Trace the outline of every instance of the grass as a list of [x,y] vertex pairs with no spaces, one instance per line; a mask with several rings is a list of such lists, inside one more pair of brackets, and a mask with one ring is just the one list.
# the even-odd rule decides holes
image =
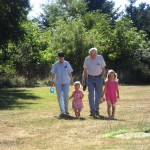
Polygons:
[[[90,118],[89,115],[88,95],[87,91],[85,92],[84,103],[84,108],[82,112],[82,117],[86,119],[81,120],[71,119],[62,119],[58,118],[59,113],[59,109],[57,100],[56,93],[53,94],[49,93],[49,87],[25,88],[14,88],[0,89],[0,149],[3,150],[39,150],[43,149],[50,150],[73,150],[75,149],[88,150],[150,150],[150,138],[134,139],[118,139],[113,136],[117,134],[131,132],[139,131],[148,132],[150,131],[150,91],[150,86],[120,86],[120,95],[121,97],[117,105],[117,120],[113,121],[106,120],[101,120]],[[100,113],[107,118],[106,107],[106,103],[102,103]],[[74,113],[71,108],[71,100],[69,105],[71,116],[74,116]]]

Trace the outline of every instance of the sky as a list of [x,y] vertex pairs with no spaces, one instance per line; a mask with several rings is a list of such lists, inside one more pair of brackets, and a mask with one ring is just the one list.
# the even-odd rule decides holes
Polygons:
[[[39,13],[42,13],[41,5],[44,4],[48,3],[49,2],[55,2],[55,0],[30,0],[30,5],[32,6],[32,10],[29,14],[28,17],[31,18],[37,17],[41,14]],[[128,2],[128,0],[111,0],[115,2],[115,7],[117,8],[121,6],[120,11],[123,10],[124,10],[125,6],[126,5],[130,4]],[[147,2],[145,3],[150,4],[150,0],[137,0],[136,5],[137,6],[142,2]]]

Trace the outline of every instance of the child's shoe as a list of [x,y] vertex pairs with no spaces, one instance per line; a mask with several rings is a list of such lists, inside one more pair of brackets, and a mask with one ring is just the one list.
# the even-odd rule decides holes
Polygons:
[[109,120],[115,120],[114,116],[109,116]]
[[71,113],[67,112],[64,114],[68,115]]

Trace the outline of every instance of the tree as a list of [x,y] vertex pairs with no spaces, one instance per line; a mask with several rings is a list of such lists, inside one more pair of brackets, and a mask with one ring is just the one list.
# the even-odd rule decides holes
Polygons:
[[[21,75],[25,77],[29,80],[31,80],[34,78],[43,78],[49,74],[49,70],[46,66],[49,66],[48,61],[45,61],[45,58],[43,54],[48,47],[49,47],[50,37],[51,34],[49,30],[44,31],[40,29],[36,23],[28,21],[29,22],[24,23],[23,26],[24,30],[26,31],[26,35],[23,41],[21,40],[19,40],[17,46],[12,47],[14,52],[16,52],[9,58],[13,59],[13,63],[14,63],[16,67],[16,71],[17,75]],[[45,67],[43,67],[43,65],[44,63],[45,65]]]
[[117,19],[121,14],[119,14],[117,13],[119,9],[120,8],[115,9],[114,6],[115,8],[115,2],[106,0],[86,0],[88,5],[88,9],[86,10],[91,11],[100,10],[101,13],[107,14],[111,17],[113,21]]
[[29,21],[22,24],[22,28],[24,29],[25,33],[24,40],[20,39],[17,44],[10,42],[9,42],[6,50],[7,52],[8,59],[0,65],[0,76],[1,74],[0,85],[2,82],[2,84],[11,86],[11,81],[12,79],[17,81],[20,76],[24,78],[26,82],[25,85],[35,85],[37,79],[42,79],[49,76],[50,64],[52,61],[52,57],[51,59],[52,52],[50,51],[49,50],[50,54],[46,53],[46,50],[49,49],[50,45],[51,35],[51,31],[49,30],[44,30],[46,31],[41,30],[35,22],[33,22]]
[[145,52],[149,50],[148,47],[147,43],[146,34],[142,31],[138,32],[136,27],[133,27],[134,25],[131,20],[129,20],[126,18],[122,18],[122,19],[116,22],[116,24],[115,28],[112,33],[112,37],[111,40],[112,42],[111,49],[109,49],[105,55],[108,60],[109,64],[108,67],[116,69],[114,70],[119,70],[116,72],[120,72],[120,76],[122,76],[122,81],[130,83],[146,82],[149,81],[150,72],[149,67],[148,59],[146,59],[150,56],[146,57],[144,56]]
[[37,20],[39,20],[39,24],[43,25],[41,26],[44,27],[48,27],[55,28],[55,26],[57,22],[60,18],[64,20],[66,20],[68,17],[75,18],[79,15],[84,15],[86,11],[87,4],[86,4],[85,0],[56,0],[56,2],[55,3],[51,3],[43,6],[43,10],[44,12],[45,13],[41,14],[40,18]]
[[26,21],[27,19],[27,15],[30,8],[29,4],[29,0],[15,0],[11,1],[7,0],[1,0],[0,3],[0,37],[0,47],[3,47],[9,40],[15,42],[17,42],[21,35],[23,35],[24,32],[23,31],[21,24],[22,21]]
[[143,30],[147,33],[149,38],[150,38],[150,5],[146,4],[147,3],[142,3],[137,7],[134,6],[134,5],[136,1],[137,0],[130,0],[130,5],[126,7],[126,16],[133,21],[134,25],[136,26],[138,30]]
[[[101,14],[100,14],[98,10],[97,12],[89,12],[85,14],[87,15],[75,17],[75,19],[69,18],[66,20],[60,19],[57,23],[55,27],[55,30],[52,30],[52,31],[51,48],[49,49],[53,49],[53,53],[56,57],[57,56],[57,52],[61,50],[65,52],[66,53],[66,57],[65,58],[70,62],[74,69],[74,74],[77,75],[81,75],[83,70],[83,62],[84,58],[88,55],[88,50],[92,47],[97,47],[99,51],[101,54],[106,50],[107,50],[111,43],[109,39],[112,31],[111,30],[111,23],[110,19],[107,15]],[[90,22],[92,22],[92,25],[90,25]]]
[[133,20],[134,16],[134,12],[136,8],[135,5],[135,4],[137,0],[128,0],[129,4],[130,5],[126,7],[126,9],[127,17],[132,20]]
[[[0,3],[0,41],[0,65],[1,63],[4,68],[2,69],[1,67],[0,75],[3,69],[4,70],[5,70],[5,66],[9,66],[10,62],[10,54],[8,46],[8,43],[13,43],[13,42],[17,43],[18,42],[20,38],[22,38],[25,32],[24,31],[21,24],[22,22],[27,20],[27,14],[30,8],[28,0],[15,0],[11,1],[7,0],[1,0]],[[12,66],[8,67],[11,71]]]

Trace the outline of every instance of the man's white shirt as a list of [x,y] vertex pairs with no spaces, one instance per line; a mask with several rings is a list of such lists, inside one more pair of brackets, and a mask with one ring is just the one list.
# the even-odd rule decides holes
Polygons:
[[102,71],[102,70],[106,65],[106,64],[102,56],[101,55],[98,55],[97,54],[96,59],[91,59],[90,56],[87,56],[85,59],[84,63],[83,68],[88,70],[88,75],[95,76],[101,75]]

